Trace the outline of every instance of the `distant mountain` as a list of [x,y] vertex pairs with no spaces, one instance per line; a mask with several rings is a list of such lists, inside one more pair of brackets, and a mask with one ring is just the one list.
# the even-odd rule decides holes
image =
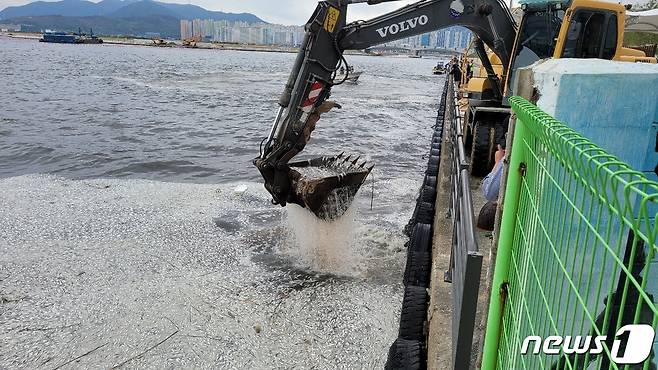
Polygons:
[[240,21],[250,23],[267,23],[255,15],[248,13],[228,13],[217,11],[209,11],[199,6],[188,4],[160,3],[163,6],[175,12],[180,19],[209,19],[233,21]]
[[[95,4],[98,11],[98,15],[103,15],[112,13],[127,5],[132,4],[138,0],[104,0]],[[61,15],[66,15],[65,13]]]
[[238,14],[210,11],[195,5],[187,4],[171,4],[148,0],[104,0],[98,3],[82,0],[62,0],[54,2],[37,1],[23,6],[12,6],[0,11],[0,20],[4,21],[12,18],[25,17],[52,16],[78,17],[99,16],[114,18],[120,18],[163,17],[170,17],[178,19],[196,19],[194,18],[235,21],[242,21],[250,23],[265,22],[253,14],[245,13]]
[[70,32],[76,32],[80,29],[87,34],[92,28],[95,35],[142,36],[150,37],[157,34],[162,37],[171,38],[176,38],[180,37],[180,24],[178,19],[172,17],[162,16],[158,16],[115,18],[100,16],[72,17],[55,15],[55,16],[20,17],[10,19],[9,21],[14,24],[21,24],[21,30],[28,32],[41,32],[47,29]]
[[102,15],[97,4],[82,0],[64,0],[57,2],[52,2],[38,1],[21,6],[16,6],[8,7],[0,12],[0,19],[5,19],[17,17],[30,16],[58,15],[77,16],[85,16]]
[[84,17],[64,17],[60,15],[44,15],[37,17],[24,17],[12,18],[10,22],[21,24],[21,30],[28,32],[41,32],[47,29],[70,32],[78,32],[79,29],[86,33],[91,29],[97,35],[134,36],[144,36],[148,37],[156,35],[163,37],[176,38],[180,37],[180,24],[177,18],[162,16],[155,16],[136,18],[114,18],[98,16]]
[[177,14],[163,5],[163,3],[159,3],[154,1],[145,0],[139,1],[126,5],[105,16],[116,18],[129,18],[149,16],[159,16],[175,18],[179,18]]

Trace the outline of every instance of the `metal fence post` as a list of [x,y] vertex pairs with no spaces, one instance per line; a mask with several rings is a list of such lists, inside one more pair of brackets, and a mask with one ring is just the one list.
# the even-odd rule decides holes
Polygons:
[[497,366],[498,352],[506,293],[506,286],[508,279],[516,219],[519,202],[522,175],[521,170],[522,165],[525,161],[524,141],[528,140],[525,123],[520,118],[512,116],[516,121],[509,164],[510,168],[505,194],[505,200],[499,240],[491,292],[490,303],[485,334],[481,370],[494,370]]
[[[658,268],[658,229],[655,221],[658,217],[658,182],[648,180],[645,176],[578,133],[520,97],[511,97],[510,102],[517,117],[511,152],[497,257],[494,268],[491,297],[483,350],[482,369],[583,369],[593,367],[600,369],[657,369],[658,340],[645,341],[642,348],[644,360],[630,367],[621,362],[628,344],[622,336],[628,325],[648,325],[658,329]],[[598,353],[587,348],[578,353],[562,350],[558,356],[540,350],[538,346],[530,353],[523,349],[528,338],[538,338],[538,343],[551,336],[562,338],[605,338]]]

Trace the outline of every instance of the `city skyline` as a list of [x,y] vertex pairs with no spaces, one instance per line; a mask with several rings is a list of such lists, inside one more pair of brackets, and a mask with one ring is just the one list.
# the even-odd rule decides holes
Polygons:
[[246,22],[232,22],[224,20],[218,21],[210,19],[201,20],[203,19],[186,20],[184,19],[180,21],[181,30],[180,35],[181,40],[190,39],[197,36],[206,41],[247,44],[276,45],[296,46],[300,44],[304,35],[304,28],[300,26],[291,26],[261,23],[259,24],[250,24]]
[[[232,22],[224,20],[218,21],[210,19],[195,19],[191,20],[183,19],[180,23],[180,40],[192,39],[196,37],[204,41],[215,42],[247,44],[294,46],[299,46],[304,36],[304,28],[300,26],[290,26],[275,24],[251,24],[244,22]],[[447,28],[386,43],[381,45],[411,48],[437,48],[462,51],[467,47],[472,37],[471,33],[468,29],[457,26]]]

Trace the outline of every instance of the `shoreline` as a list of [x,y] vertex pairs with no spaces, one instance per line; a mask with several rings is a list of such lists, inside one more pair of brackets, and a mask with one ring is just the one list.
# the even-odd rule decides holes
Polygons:
[[[154,39],[147,39],[116,37],[108,37],[98,36],[103,40],[103,44],[162,48],[187,49],[216,50],[244,51],[255,52],[280,53],[291,53],[295,54],[299,52],[299,47],[270,45],[259,45],[226,43],[204,42],[199,42],[194,46],[189,46],[183,45],[183,40],[163,40],[166,44],[156,44]],[[17,32],[0,32],[0,37],[6,37],[14,39],[18,39],[38,41],[43,35],[39,33]],[[372,54],[357,50],[346,50],[343,55],[359,56],[382,57],[405,57],[409,54],[401,53],[379,54]],[[426,59],[434,59],[449,58],[448,54],[443,56],[437,55],[429,55],[422,57]]]
[[[282,53],[298,53],[299,47],[292,47],[272,45],[254,45],[226,43],[199,42],[194,46],[184,46],[182,40],[165,40],[166,44],[158,45],[151,39],[126,38],[118,37],[106,37],[98,36],[103,40],[103,44],[116,45],[138,46],[162,48],[191,49],[216,50],[248,51],[257,52]],[[37,33],[7,32],[0,32],[0,37],[38,41],[42,35]],[[345,54],[352,55],[375,56],[374,55],[358,51],[346,51]]]

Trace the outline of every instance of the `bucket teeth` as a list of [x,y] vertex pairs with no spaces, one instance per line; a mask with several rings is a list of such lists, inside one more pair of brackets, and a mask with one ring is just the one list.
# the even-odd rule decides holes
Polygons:
[[[292,194],[289,201],[307,208],[319,218],[325,220],[332,220],[342,216],[352,202],[357,192],[373,168],[367,160],[362,160],[360,156],[341,153],[336,156],[316,158],[289,164],[292,179],[294,177]],[[313,167],[318,168],[317,172]]]
[[350,162],[348,166],[348,170],[357,170],[360,168],[357,165],[358,162],[360,158],[360,156],[354,160]]

